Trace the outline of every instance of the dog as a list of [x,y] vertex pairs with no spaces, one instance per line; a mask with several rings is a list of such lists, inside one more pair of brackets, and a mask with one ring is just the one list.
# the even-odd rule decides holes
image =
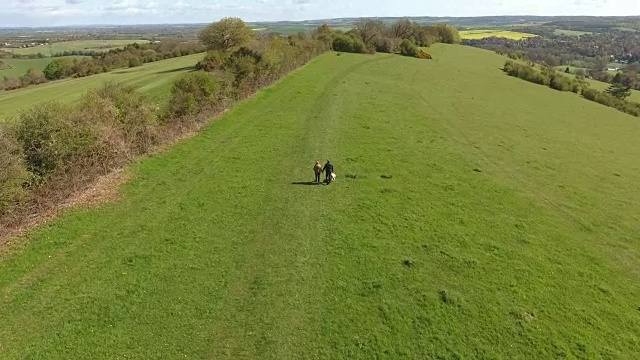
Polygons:
[[335,173],[331,173],[331,180],[332,182],[336,180],[336,175]]

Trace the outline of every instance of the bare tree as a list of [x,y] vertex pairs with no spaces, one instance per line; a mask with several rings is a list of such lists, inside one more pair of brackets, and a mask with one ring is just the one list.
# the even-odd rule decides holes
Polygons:
[[365,45],[370,45],[375,38],[382,35],[385,29],[385,25],[382,21],[378,20],[368,19],[361,19],[355,23],[355,29],[362,39]]
[[413,35],[414,25],[410,20],[404,19],[393,23],[390,28],[389,35],[395,38],[408,39]]

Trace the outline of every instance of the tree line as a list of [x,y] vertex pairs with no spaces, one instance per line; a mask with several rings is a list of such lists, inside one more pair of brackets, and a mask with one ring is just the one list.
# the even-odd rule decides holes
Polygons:
[[440,24],[432,26],[417,24],[407,19],[399,20],[390,24],[384,22],[380,20],[363,19],[356,22],[353,29],[346,32],[332,29],[326,24],[321,26],[314,32],[314,36],[323,41],[334,51],[356,53],[372,54],[376,52],[391,53],[401,53],[405,55],[414,56],[420,55],[419,47],[427,47],[437,42],[453,44],[459,44],[461,40],[458,30],[450,25]]
[[[102,174],[122,165],[133,158],[149,153],[157,147],[179,137],[182,133],[196,129],[213,116],[222,112],[240,100],[246,98],[259,89],[270,84],[320,54],[329,50],[327,44],[313,36],[301,35],[285,37],[275,36],[258,36],[239,19],[224,19],[204,29],[200,34],[201,46],[209,51],[197,67],[201,70],[188,73],[175,81],[167,101],[155,103],[132,87],[110,83],[88,92],[74,106],[55,102],[40,104],[24,111],[15,119],[0,123],[0,165],[0,225],[11,226],[28,214],[46,209]],[[149,50],[134,47],[136,55]],[[128,54],[132,48],[122,50],[121,54]],[[105,55],[102,63],[114,55]]]
[[45,55],[41,53],[31,54],[17,54],[7,51],[4,50],[0,50],[0,59],[41,59],[46,57]]
[[103,51],[91,50],[66,50],[61,52],[57,52],[52,55],[52,57],[60,57],[79,56],[87,56],[92,57],[99,56],[102,52]]
[[550,67],[543,67],[540,69],[532,63],[523,63],[509,60],[504,64],[503,71],[509,75],[537,84],[547,86],[556,90],[561,91],[573,92],[582,95],[583,98],[608,106],[637,117],[640,117],[640,104],[631,102],[625,100],[631,93],[631,88],[622,83],[622,76],[618,77],[614,83],[604,92],[599,91],[590,87],[585,78],[580,76],[575,77],[558,72]]

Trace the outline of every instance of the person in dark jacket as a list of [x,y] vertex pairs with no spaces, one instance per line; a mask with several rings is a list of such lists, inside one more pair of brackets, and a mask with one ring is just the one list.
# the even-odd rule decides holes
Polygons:
[[331,175],[334,171],[334,167],[333,166],[329,160],[327,160],[327,162],[324,166],[322,170],[325,172],[326,178],[326,182],[328,185],[331,181]]

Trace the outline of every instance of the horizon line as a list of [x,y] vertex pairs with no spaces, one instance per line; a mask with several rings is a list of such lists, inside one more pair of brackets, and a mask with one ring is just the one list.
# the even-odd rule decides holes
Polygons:
[[[560,17],[569,18],[573,17],[578,18],[627,18],[640,17],[640,15],[608,15],[604,16],[596,15],[493,15],[471,16],[448,16],[410,15],[404,16],[372,16],[350,17],[322,18],[299,20],[276,20],[270,21],[266,20],[244,21],[248,24],[257,23],[296,23],[326,21],[354,19],[386,19],[409,18],[455,19],[469,19],[478,18],[501,17],[519,17],[556,18]],[[102,26],[107,27],[117,27],[148,26],[171,25],[198,25],[209,24],[216,21],[210,22],[200,22],[152,23],[121,24],[113,23],[74,24],[41,26],[6,26],[0,25],[0,29],[30,29],[53,28],[78,27],[98,27]]]

